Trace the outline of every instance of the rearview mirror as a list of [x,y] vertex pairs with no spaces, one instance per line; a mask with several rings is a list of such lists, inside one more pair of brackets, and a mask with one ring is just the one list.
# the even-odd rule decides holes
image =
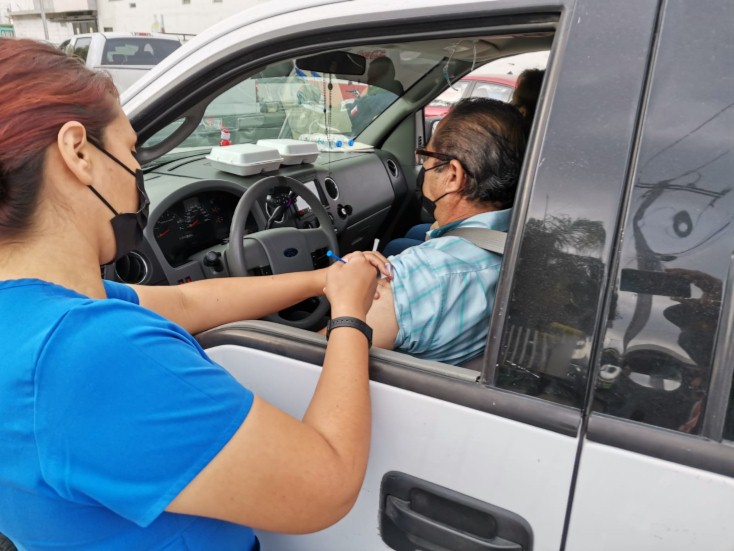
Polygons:
[[336,51],[323,53],[295,60],[296,67],[302,70],[343,75],[360,76],[365,73],[366,65],[366,58],[363,56],[343,51]]

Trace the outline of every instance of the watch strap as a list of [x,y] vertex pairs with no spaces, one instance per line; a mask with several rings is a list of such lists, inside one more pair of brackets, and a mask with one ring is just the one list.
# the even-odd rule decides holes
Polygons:
[[372,330],[369,325],[357,318],[351,317],[339,317],[328,320],[326,338],[329,339],[330,334],[333,329],[341,327],[349,327],[357,329],[363,333],[367,339],[369,348],[372,344]]

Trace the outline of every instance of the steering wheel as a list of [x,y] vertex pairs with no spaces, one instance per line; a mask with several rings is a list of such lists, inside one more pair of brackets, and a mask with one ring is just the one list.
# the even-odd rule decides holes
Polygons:
[[[330,249],[338,255],[338,243],[331,221],[325,208],[314,194],[300,182],[290,177],[277,175],[266,177],[253,184],[241,197],[234,212],[230,230],[229,248],[226,253],[230,274],[234,276],[248,276],[248,268],[269,266],[273,274],[278,274],[313,270],[313,254],[320,250]],[[299,229],[291,227],[283,227],[263,230],[245,236],[246,221],[255,204],[276,186],[290,189],[306,202],[319,223],[319,228],[311,229]],[[279,312],[265,317],[266,320],[305,329],[311,328],[327,314],[329,304],[325,297],[317,297],[318,304],[312,312],[300,313],[298,319],[285,318]]]

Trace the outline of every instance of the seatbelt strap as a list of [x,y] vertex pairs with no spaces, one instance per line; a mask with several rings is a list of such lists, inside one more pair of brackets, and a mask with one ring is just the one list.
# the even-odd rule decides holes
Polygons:
[[469,228],[457,228],[449,231],[441,235],[441,237],[453,236],[463,238],[469,241],[478,247],[503,256],[507,236],[506,232],[484,228]]

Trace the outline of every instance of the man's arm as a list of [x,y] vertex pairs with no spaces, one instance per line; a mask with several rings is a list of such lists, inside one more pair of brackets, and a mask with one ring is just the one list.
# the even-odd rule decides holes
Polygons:
[[394,349],[394,345],[399,329],[395,312],[394,299],[391,284],[382,279],[378,284],[378,290],[379,296],[374,300],[370,309],[367,315],[367,323],[373,330],[373,345],[382,348],[390,350]]

